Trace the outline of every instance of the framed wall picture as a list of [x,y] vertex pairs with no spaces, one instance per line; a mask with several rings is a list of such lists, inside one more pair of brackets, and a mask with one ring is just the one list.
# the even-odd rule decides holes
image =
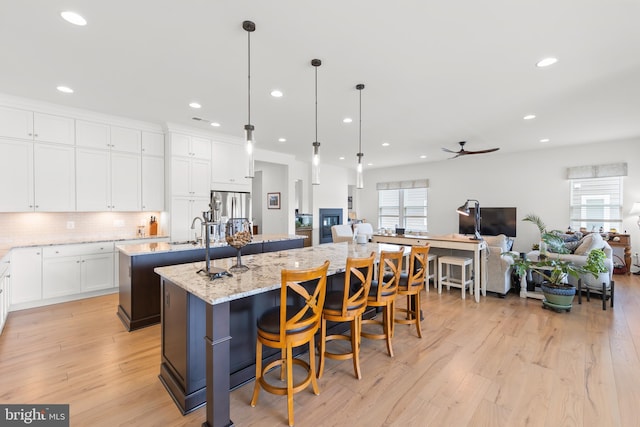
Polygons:
[[272,193],[267,193],[267,205],[268,209],[279,209],[281,208],[280,199],[281,193],[279,192],[274,192]]

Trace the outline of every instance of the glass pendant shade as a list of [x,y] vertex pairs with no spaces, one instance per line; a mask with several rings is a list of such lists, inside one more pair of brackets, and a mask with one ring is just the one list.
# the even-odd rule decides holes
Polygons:
[[316,144],[314,143],[312,158],[312,185],[320,185],[320,158],[318,153],[318,149],[319,143]]
[[363,172],[363,168],[362,163],[358,163],[357,167],[356,186],[359,189],[363,189],[364,187]]
[[253,132],[254,128],[253,125],[245,125],[245,134],[247,161],[245,177],[248,178],[254,178],[254,163],[254,153],[253,146],[255,141],[254,140]]

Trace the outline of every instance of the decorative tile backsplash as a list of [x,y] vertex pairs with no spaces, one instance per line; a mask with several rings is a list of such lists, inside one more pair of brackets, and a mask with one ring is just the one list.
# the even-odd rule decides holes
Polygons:
[[130,239],[137,238],[138,227],[144,227],[144,235],[149,236],[149,225],[151,216],[155,216],[159,222],[158,235],[163,236],[166,229],[166,222],[165,213],[157,212],[88,212],[44,213],[35,212],[31,213],[0,213],[0,248],[41,244],[64,243],[79,241]]

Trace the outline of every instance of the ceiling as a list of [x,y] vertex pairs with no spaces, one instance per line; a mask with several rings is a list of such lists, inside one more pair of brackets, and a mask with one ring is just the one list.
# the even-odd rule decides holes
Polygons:
[[[458,141],[467,140],[467,151],[499,147],[503,152],[640,137],[640,3],[634,0],[544,0],[530,1],[488,0],[413,1],[201,0],[175,1],[164,0],[106,1],[56,0],[0,1],[0,92],[160,124],[170,122],[242,137],[247,118],[247,34],[242,28],[243,20],[253,20],[257,28],[251,36],[251,119],[256,129],[257,148],[295,154],[302,160],[310,159],[314,132],[314,69],[309,62],[316,57],[324,62],[318,70],[318,137],[322,162],[355,168],[358,146],[358,83],[362,83],[362,148],[365,164],[376,167],[443,160],[452,157],[440,148],[458,149]],[[59,17],[63,10],[78,11],[89,23],[83,27],[73,26]],[[536,61],[551,56],[559,60],[553,67],[537,68]],[[191,119],[195,116],[220,123],[218,128]],[[58,93],[57,85],[71,86],[73,94]],[[203,107],[194,111],[187,104],[197,100]],[[269,94],[275,88],[285,95],[276,99]],[[535,120],[522,120],[526,114],[536,114]],[[344,117],[352,117],[353,123],[343,124]]]

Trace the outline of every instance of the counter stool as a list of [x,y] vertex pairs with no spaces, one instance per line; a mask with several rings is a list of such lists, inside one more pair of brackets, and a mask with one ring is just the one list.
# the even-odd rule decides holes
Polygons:
[[433,286],[436,290],[438,285],[437,279],[438,261],[438,256],[435,254],[429,254],[427,262],[427,271],[425,277],[426,292],[430,292],[430,280],[433,280]]
[[[456,287],[460,287],[462,299],[465,299],[467,286],[469,287],[470,293],[473,296],[473,281],[471,269],[473,260],[470,258],[450,256],[443,256],[438,258],[438,293],[442,293],[442,286],[446,284],[448,291],[451,286]],[[461,275],[460,279],[454,278],[451,274],[451,266],[455,265],[460,267],[461,271]],[[446,274],[443,274],[443,264],[446,269]]]
[[[253,395],[250,403],[252,407],[256,406],[261,387],[272,394],[287,395],[288,418],[290,427],[294,425],[293,394],[302,391],[311,383],[315,394],[319,394],[316,378],[314,337],[319,328],[326,292],[326,283],[329,260],[321,266],[304,270],[281,270],[280,306],[273,307],[260,316],[257,323],[256,366],[256,376]],[[262,367],[262,345],[281,349],[281,357]],[[271,385],[265,378],[266,374],[275,367],[280,367],[280,380],[284,381],[286,376],[286,386]],[[309,343],[309,362],[293,357],[293,348],[301,346]],[[293,379],[293,364],[303,367],[307,373],[306,379],[294,384]],[[303,285],[304,281],[311,283],[312,288],[308,291],[309,284]]]
[[370,339],[382,339],[386,340],[388,353],[390,357],[394,357],[391,341],[393,334],[393,320],[394,306],[402,265],[402,261],[404,254],[404,247],[400,247],[399,251],[381,251],[378,269],[377,280],[372,280],[371,286],[367,302],[367,306],[377,307],[381,307],[383,311],[383,320],[371,319],[363,319],[361,325],[372,324],[378,325],[382,327],[382,333],[377,333],[361,331],[361,336]]
[[[366,308],[374,267],[375,253],[371,252],[369,258],[347,258],[344,283],[344,289],[328,292],[326,296],[322,315],[320,339],[318,344],[320,357],[317,375],[318,379],[322,377],[325,361],[325,357],[338,360],[353,359],[353,365],[356,378],[361,380],[361,375],[359,359],[360,337],[362,315]],[[327,321],[334,322],[350,322],[351,329],[350,336],[339,334],[327,335]],[[335,340],[345,340],[351,342],[351,351],[346,351],[341,353],[331,352],[326,349],[327,342]]]
[[408,273],[401,273],[398,288],[398,296],[406,296],[406,308],[396,308],[396,311],[407,314],[404,318],[394,317],[394,323],[411,325],[415,324],[417,332],[419,338],[422,338],[421,327],[421,314],[420,293],[424,286],[425,277],[428,277],[428,261],[429,245],[424,246],[412,246],[411,249],[409,267]]

